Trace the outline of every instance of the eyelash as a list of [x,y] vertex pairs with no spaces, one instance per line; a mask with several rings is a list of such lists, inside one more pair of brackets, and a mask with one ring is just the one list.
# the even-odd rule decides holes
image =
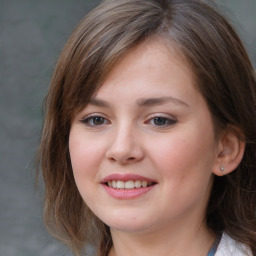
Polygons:
[[[106,124],[109,124],[110,122],[109,120],[104,117],[100,115],[94,114],[96,115],[91,115],[87,116],[81,120],[81,122],[90,127],[100,127]],[[96,121],[97,121],[97,119],[102,119],[100,120],[104,122],[100,124],[90,123]]]
[[[160,115],[156,115],[148,119],[145,123],[145,124],[149,124],[152,126],[164,128],[174,125],[177,121],[176,119],[163,116],[159,114]],[[102,116],[97,114],[95,114],[87,116],[81,120],[82,123],[89,127],[93,127],[98,128],[104,125],[112,123],[108,120],[108,119]],[[97,124],[95,122],[101,122]],[[156,123],[156,122],[161,122],[157,124]],[[155,123],[150,123],[153,122]]]
[[[149,124],[156,127],[165,128],[169,127],[173,125],[178,121],[174,118],[167,117],[159,114],[160,115],[156,115],[148,119],[148,120],[144,123]],[[160,121],[161,124],[156,124],[155,122],[158,122]],[[150,122],[154,122],[154,123],[153,124]]]

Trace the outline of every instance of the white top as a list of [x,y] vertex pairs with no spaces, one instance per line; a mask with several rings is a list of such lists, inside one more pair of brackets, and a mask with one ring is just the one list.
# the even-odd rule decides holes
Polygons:
[[251,251],[249,248],[242,244],[234,240],[226,234],[224,233],[222,236],[222,237],[217,250],[214,256],[253,256]]

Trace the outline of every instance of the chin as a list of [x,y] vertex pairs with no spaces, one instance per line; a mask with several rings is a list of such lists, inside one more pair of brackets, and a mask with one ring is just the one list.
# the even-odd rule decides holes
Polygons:
[[141,219],[137,217],[139,216],[134,217],[130,215],[131,216],[127,215],[121,214],[118,217],[102,218],[101,219],[104,223],[110,227],[110,229],[116,230],[124,232],[142,232],[148,229],[152,224],[153,223],[148,223],[150,222],[145,219]]
[[113,225],[109,225],[110,229],[112,230],[116,230],[120,232],[133,233],[141,233],[146,231],[147,229],[148,231],[148,227],[144,225],[136,225],[129,223],[130,224],[126,223],[114,223]]

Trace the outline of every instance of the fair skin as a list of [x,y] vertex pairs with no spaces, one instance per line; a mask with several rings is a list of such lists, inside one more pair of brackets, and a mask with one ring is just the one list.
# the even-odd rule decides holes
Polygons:
[[[208,230],[204,221],[205,211],[212,185],[213,178],[212,171],[219,173],[220,164],[224,163],[227,170],[228,164],[224,157],[225,145],[215,137],[212,118],[204,99],[195,86],[192,72],[179,56],[169,50],[161,40],[148,40],[129,52],[113,70],[87,106],[74,117],[71,128],[69,142],[69,147],[74,177],[79,191],[85,202],[97,217],[110,227],[113,243],[113,247],[109,255],[121,256],[152,255],[166,256],[176,255],[206,256],[214,240],[214,235]],[[147,187],[141,187],[143,182]]]

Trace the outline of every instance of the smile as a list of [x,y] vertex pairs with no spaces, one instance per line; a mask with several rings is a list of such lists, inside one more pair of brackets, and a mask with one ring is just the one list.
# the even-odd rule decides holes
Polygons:
[[149,182],[144,180],[130,180],[126,181],[118,180],[111,180],[113,181],[108,181],[107,184],[110,187],[118,189],[134,189],[145,188],[153,185],[153,182]]
[[156,187],[157,183],[156,181],[146,177],[135,174],[112,174],[102,179],[101,183],[106,192],[112,197],[116,199],[122,200],[126,200],[133,199],[140,197],[148,193]]

